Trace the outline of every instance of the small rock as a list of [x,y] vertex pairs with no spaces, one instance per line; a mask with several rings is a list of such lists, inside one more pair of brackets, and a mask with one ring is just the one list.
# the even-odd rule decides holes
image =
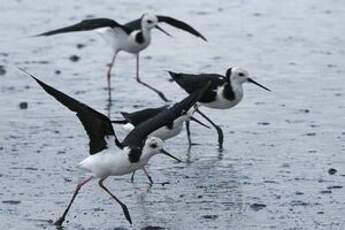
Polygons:
[[59,70],[55,70],[55,74],[58,75],[62,74],[61,73],[61,71]]
[[4,66],[2,65],[0,65],[0,75],[5,75],[6,74],[6,70]]
[[339,185],[333,185],[335,186],[330,186],[326,188],[328,189],[340,189],[344,187]]
[[258,125],[261,125],[266,126],[271,124],[268,122],[258,122]]
[[218,215],[203,215],[202,218],[206,219],[210,219],[214,220],[218,218]]
[[28,108],[28,103],[26,102],[20,102],[19,104],[19,108],[23,110]]
[[3,201],[2,202],[2,203],[7,204],[16,205],[22,202],[18,200],[5,200]]
[[316,133],[314,132],[309,132],[311,133],[307,133],[306,136],[316,136]]
[[250,209],[251,207],[254,211],[258,211],[266,207],[266,206],[267,205],[258,203],[254,203],[250,205]]
[[85,48],[84,47],[87,45],[83,44],[80,43],[75,46],[79,49]]
[[80,60],[80,57],[76,55],[72,55],[68,58],[73,62],[76,62]]
[[147,226],[141,229],[144,230],[160,230],[165,229],[163,227],[155,226],[149,226],[151,225]]
[[319,192],[322,194],[329,194],[333,192],[329,190],[328,190],[324,190]]
[[330,175],[333,175],[337,173],[337,170],[333,168],[330,168],[328,171],[329,176]]

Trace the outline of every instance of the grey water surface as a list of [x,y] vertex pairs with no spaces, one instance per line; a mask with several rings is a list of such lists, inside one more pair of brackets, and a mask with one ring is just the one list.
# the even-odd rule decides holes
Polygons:
[[[62,0],[56,1],[33,0],[0,1],[0,229],[56,229],[51,223],[61,215],[77,183],[83,179],[83,174],[75,167],[88,154],[88,139],[80,123],[74,115],[49,96],[32,80],[16,68],[21,67],[34,74],[42,80],[107,115],[106,66],[113,54],[104,41],[94,32],[64,34],[52,37],[31,37],[36,34],[75,23],[88,17],[110,17],[122,23],[140,17],[144,11],[173,16],[191,24],[209,39],[207,43],[188,34],[163,25],[175,37],[169,38],[155,29],[151,46],[141,53],[141,77],[164,91],[168,98],[177,101],[187,95],[175,84],[170,82],[166,70],[194,73],[207,72],[224,73],[229,66],[238,66],[247,69],[255,80],[273,90],[271,94],[251,84],[245,85],[245,96],[242,102],[233,109],[220,111],[202,108],[214,121],[222,126],[225,136],[225,150],[218,153],[216,132],[192,124],[193,141],[199,144],[188,151],[185,133],[167,142],[166,149],[183,159],[186,163],[177,163],[163,156],[157,156],[150,162],[149,171],[156,182],[169,182],[168,184],[149,187],[142,172],[137,173],[135,184],[129,182],[130,176],[108,178],[106,184],[129,208],[133,221],[132,226],[127,223],[118,205],[93,182],[85,186],[72,207],[64,229],[282,229],[345,229],[345,80],[345,2],[341,0],[302,0],[280,1],[269,0],[161,1]],[[135,57],[121,52],[116,62],[113,79],[113,104],[110,110],[112,118],[120,118],[119,112],[164,104],[158,96],[135,82]],[[125,134],[121,127],[114,126],[122,138]]]

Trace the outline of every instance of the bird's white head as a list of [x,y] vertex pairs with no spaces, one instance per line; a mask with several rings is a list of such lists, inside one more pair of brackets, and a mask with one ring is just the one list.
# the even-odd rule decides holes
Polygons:
[[242,84],[246,82],[248,82],[249,77],[249,73],[245,70],[239,67],[232,67],[228,69],[226,73],[226,78],[230,80],[232,82],[234,82]]
[[158,153],[163,149],[164,143],[160,138],[156,137],[150,137],[145,141],[144,150],[143,148],[144,152],[152,153],[151,154],[153,155]]
[[142,17],[141,21],[143,29],[144,28],[150,30],[157,26],[158,24],[158,20],[157,16],[154,15],[149,13],[145,13]]
[[170,154],[170,153],[163,149],[164,143],[160,138],[156,137],[149,137],[145,142],[145,143],[142,154],[142,159],[147,159],[147,160],[152,157],[152,156],[157,154],[160,153],[168,156],[179,162],[181,162],[181,160]]
[[232,84],[236,84],[241,85],[246,82],[252,83],[268,91],[272,91],[271,90],[260,84],[255,81],[249,77],[249,73],[245,70],[239,67],[230,67],[226,72],[226,77]]

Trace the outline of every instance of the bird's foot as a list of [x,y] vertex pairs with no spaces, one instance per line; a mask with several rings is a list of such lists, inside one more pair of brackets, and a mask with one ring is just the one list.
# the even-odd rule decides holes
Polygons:
[[62,229],[62,225],[65,220],[65,219],[63,216],[61,217],[53,223],[55,224],[53,225],[57,226],[57,229]]

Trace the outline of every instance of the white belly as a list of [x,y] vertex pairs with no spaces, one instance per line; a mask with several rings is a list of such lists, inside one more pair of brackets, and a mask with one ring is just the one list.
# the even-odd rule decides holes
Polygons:
[[181,124],[176,125],[175,123],[173,129],[169,129],[165,126],[155,131],[148,136],[150,136],[157,137],[163,140],[166,140],[176,136],[180,133],[183,127],[183,123]]
[[220,87],[217,91],[217,93],[216,100],[212,102],[206,103],[199,103],[202,104],[202,105],[210,108],[221,109],[228,109],[236,105],[242,100],[243,96],[242,90],[235,92],[235,99],[233,100],[229,100],[223,96],[223,87]]
[[[165,126],[158,129],[150,134],[149,136],[153,137],[157,137],[163,140],[166,140],[176,136],[180,133],[183,127],[183,125],[184,121],[188,119],[187,116],[184,116],[180,117],[174,121],[173,129],[169,129]],[[128,131],[132,131],[135,127],[130,123],[128,123],[122,127]]]
[[147,47],[150,43],[150,39],[145,39],[144,43],[139,43],[135,42],[135,35],[136,33],[134,32],[129,35],[121,29],[119,28],[101,28],[96,30],[105,40],[105,41],[111,45],[114,51],[114,52],[122,50],[131,53],[136,54],[138,53]]
[[123,152],[114,152],[113,153],[114,149],[107,149],[102,152],[92,155],[91,155],[81,162],[79,163],[78,167],[87,171],[91,173],[98,178],[102,178],[108,176],[118,176],[128,174],[133,172],[143,167],[147,162],[143,161],[139,161],[138,163],[132,163],[128,160],[127,153]]

